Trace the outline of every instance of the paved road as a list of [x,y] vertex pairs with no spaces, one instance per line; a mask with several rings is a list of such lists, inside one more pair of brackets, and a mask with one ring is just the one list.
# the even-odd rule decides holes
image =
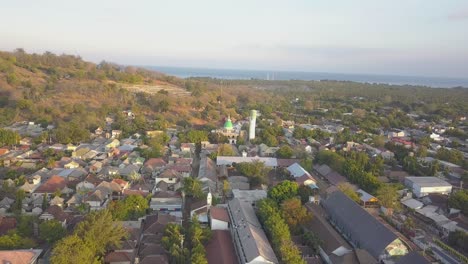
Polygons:
[[443,251],[436,247],[431,247],[431,250],[436,253],[443,258],[446,262],[446,263],[455,264],[460,264],[461,262],[455,259],[449,255],[447,254]]

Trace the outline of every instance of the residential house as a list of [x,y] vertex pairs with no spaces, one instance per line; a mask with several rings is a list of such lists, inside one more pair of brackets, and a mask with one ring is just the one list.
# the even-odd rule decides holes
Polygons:
[[34,175],[30,180],[32,181],[27,180],[19,189],[23,190],[25,193],[30,194],[32,193],[40,186],[41,182],[41,176],[39,175]]
[[150,204],[150,208],[155,211],[169,212],[182,215],[181,214],[182,203],[183,201],[181,196],[179,193],[172,191],[160,191],[156,193],[151,198]]
[[160,181],[164,181],[165,182],[169,185],[174,185],[180,182],[182,178],[182,176],[176,171],[172,169],[165,169],[164,171],[157,176],[156,175],[155,182],[157,185]]
[[74,169],[80,167],[80,163],[79,165],[76,161],[73,160],[69,162],[63,166],[66,169]]
[[121,222],[128,235],[127,237],[122,238],[120,247],[112,247],[110,252],[107,253],[104,259],[104,263],[115,264],[134,264],[136,255],[138,250],[139,242],[141,235],[141,221],[125,221]]
[[212,191],[217,194],[218,190],[217,186],[219,185],[218,180],[218,169],[215,164],[213,160],[212,160],[206,156],[203,156],[200,161],[199,171],[198,175],[198,179],[202,182],[203,186],[202,188],[204,192]]
[[95,161],[93,162],[92,162],[90,167],[89,168],[89,172],[91,173],[95,173],[95,174],[99,173],[102,169],[103,165],[103,163],[99,161]]
[[150,158],[145,162],[143,167],[142,170],[143,173],[155,176],[167,165],[166,161],[165,161],[161,158]]
[[295,180],[299,185],[303,185],[308,186],[315,189],[318,188],[316,182],[316,181],[309,172],[308,172],[301,166],[297,163],[295,163],[290,166],[287,169],[292,176],[293,176]]
[[262,143],[263,144],[260,144],[258,148],[259,148],[259,152],[260,156],[265,157],[271,157],[275,156],[276,153],[279,149],[279,147],[270,147]]
[[333,185],[337,186],[341,183],[348,182],[346,178],[337,172],[332,169],[327,165],[325,164],[320,165],[316,164],[318,165],[314,165],[313,169],[321,176],[325,178],[327,181]]
[[170,223],[178,223],[176,217],[171,215],[158,213],[158,214],[146,216],[146,217],[142,222],[142,229],[140,241],[140,245],[138,255],[138,259],[140,264],[160,263],[163,264],[169,263],[167,254],[163,248],[161,242],[166,225]]
[[5,214],[11,207],[15,201],[16,200],[6,197],[4,197],[0,202],[0,213]]
[[77,191],[84,190],[91,190],[96,189],[94,188],[102,182],[102,181],[92,174],[90,174],[81,182],[80,182],[76,185],[76,189]]
[[195,144],[193,143],[181,143],[180,149],[182,153],[191,153],[195,151]]
[[65,212],[64,212],[62,208],[56,205],[52,205],[43,212],[39,217],[39,219],[47,221],[50,220],[55,220],[59,221],[62,225],[65,228],[72,218],[72,216]]
[[63,178],[57,175],[53,175],[45,182],[32,192],[32,197],[35,198],[42,197],[45,195],[47,195],[49,199],[50,197],[54,192],[59,191],[62,193],[70,193],[70,189],[67,186],[67,181]]
[[361,189],[358,189],[356,192],[358,193],[360,200],[360,204],[365,207],[378,207],[378,200],[377,198]]
[[111,133],[111,138],[119,138],[121,136],[122,132],[121,130],[112,130]]
[[4,250],[0,251],[0,263],[9,264],[38,264],[39,262],[40,254],[41,256],[43,250],[41,249],[17,249],[15,250]]
[[219,206],[214,206],[209,209],[210,220],[210,224],[211,230],[229,230],[229,224],[230,222],[228,213],[227,208]]
[[93,132],[97,135],[102,135],[104,131],[102,128],[103,127],[99,127]]
[[60,207],[63,208],[64,204],[64,198],[61,198],[60,196],[56,196],[49,202],[50,206],[54,206],[55,205]]
[[174,170],[182,176],[182,178],[185,178],[190,176],[192,170],[192,166],[190,164],[174,163],[176,164],[171,164],[166,167],[168,169]]
[[118,183],[114,182],[109,182],[103,181],[92,191],[90,192],[84,197],[83,202],[88,204],[90,206],[90,210],[100,210],[106,208],[109,202],[112,200],[113,196],[120,197],[122,194],[122,188]]

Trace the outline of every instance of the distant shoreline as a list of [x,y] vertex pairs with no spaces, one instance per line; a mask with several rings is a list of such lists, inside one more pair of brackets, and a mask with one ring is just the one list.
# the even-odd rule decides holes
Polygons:
[[150,66],[140,66],[148,69],[158,71],[163,73],[181,78],[200,77],[204,77],[222,79],[232,79],[247,80],[251,79],[268,80],[292,80],[315,81],[325,80],[336,81],[348,81],[364,83],[384,84],[395,85],[402,85],[425,86],[433,88],[455,88],[457,87],[468,88],[468,79],[458,78],[430,77],[407,76],[387,75],[359,74],[326,73],[316,72],[277,71],[255,70],[218,69],[179,67]]

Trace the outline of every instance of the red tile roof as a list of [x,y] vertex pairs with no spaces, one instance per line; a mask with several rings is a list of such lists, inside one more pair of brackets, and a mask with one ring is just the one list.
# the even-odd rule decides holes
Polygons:
[[120,262],[132,262],[133,260],[133,258],[132,253],[128,252],[114,252],[116,251],[108,253],[105,257],[105,263]]
[[168,164],[161,158],[151,158],[147,160],[144,165],[146,167],[162,167]]
[[299,185],[303,185],[305,181],[311,180],[315,182],[315,180],[312,176],[305,174],[303,176],[295,178],[295,180]]
[[208,264],[237,264],[238,262],[234,252],[235,252],[234,245],[233,245],[230,232],[226,230],[213,230],[212,238],[205,248],[206,249],[206,253]]
[[60,176],[54,175],[52,177],[48,179],[45,183],[38,187],[35,191],[35,193],[52,193],[56,191],[57,190],[62,190],[65,186],[66,188],[66,180]]
[[68,221],[69,220],[72,218],[69,214],[64,212],[62,208],[56,205],[52,205],[45,211],[50,214],[55,218],[53,219],[55,219],[62,222],[66,220]]
[[288,167],[295,163],[298,163],[302,160],[298,159],[277,159],[277,163],[278,167]]
[[229,218],[228,213],[226,208],[220,207],[211,207],[210,211],[210,215],[212,219],[215,219],[226,222],[229,222]]
[[168,257],[165,255],[151,255],[153,256],[148,256],[144,258],[140,261],[140,264],[156,264],[154,263],[161,264],[168,264],[169,262]]
[[4,251],[0,251],[0,263],[9,263],[16,264],[31,263],[34,258],[35,258],[36,254],[34,251],[22,250],[6,250]]
[[3,155],[9,152],[10,151],[6,148],[0,148],[0,155]]
[[0,236],[4,235],[9,231],[15,228],[17,223],[16,219],[12,217],[8,217],[0,216]]

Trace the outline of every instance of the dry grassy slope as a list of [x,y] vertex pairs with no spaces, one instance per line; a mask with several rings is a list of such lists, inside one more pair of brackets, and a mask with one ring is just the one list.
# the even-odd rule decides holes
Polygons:
[[159,81],[154,81],[154,84],[147,84],[149,85],[141,84],[120,84],[122,88],[126,89],[132,92],[143,92],[151,94],[156,94],[160,91],[163,90],[168,91],[169,95],[173,95],[177,97],[183,97],[190,96],[190,92],[189,92],[183,88],[167,83]]

